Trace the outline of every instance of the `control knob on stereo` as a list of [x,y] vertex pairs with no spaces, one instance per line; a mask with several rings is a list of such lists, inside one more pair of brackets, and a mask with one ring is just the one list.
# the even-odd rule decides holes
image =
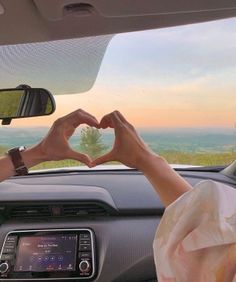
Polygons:
[[88,272],[90,269],[90,263],[86,260],[84,260],[80,262],[79,267],[80,271],[83,272]]
[[3,274],[7,272],[9,268],[9,264],[6,262],[2,263],[0,265],[0,274]]

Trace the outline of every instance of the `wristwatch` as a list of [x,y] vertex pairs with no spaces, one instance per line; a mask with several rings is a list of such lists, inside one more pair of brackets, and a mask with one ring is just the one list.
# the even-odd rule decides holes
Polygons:
[[15,169],[16,175],[23,176],[21,175],[26,175],[28,174],[28,170],[22,158],[21,153],[22,152],[26,150],[26,147],[22,146],[20,147],[16,147],[9,150],[7,154],[9,155],[13,164]]

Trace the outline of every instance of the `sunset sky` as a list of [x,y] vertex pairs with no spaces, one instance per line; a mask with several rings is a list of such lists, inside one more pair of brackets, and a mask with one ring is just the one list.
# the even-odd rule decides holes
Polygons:
[[95,83],[90,91],[83,93],[67,95],[55,95],[57,109],[53,116],[19,120],[12,123],[13,126],[48,126],[58,117],[80,108],[90,112],[99,119],[108,112],[118,109],[137,127],[223,127],[233,127],[236,122],[236,18],[214,22],[163,29],[129,33],[114,36],[107,49]]

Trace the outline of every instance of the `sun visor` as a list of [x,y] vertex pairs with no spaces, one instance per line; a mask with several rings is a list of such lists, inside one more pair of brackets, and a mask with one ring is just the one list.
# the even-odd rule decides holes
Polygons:
[[0,88],[12,88],[22,84],[26,84],[32,87],[46,88],[51,91],[53,95],[79,93],[87,91],[92,87],[95,81],[104,55],[108,44],[113,35],[100,36],[74,39],[35,43],[14,45],[0,46]]

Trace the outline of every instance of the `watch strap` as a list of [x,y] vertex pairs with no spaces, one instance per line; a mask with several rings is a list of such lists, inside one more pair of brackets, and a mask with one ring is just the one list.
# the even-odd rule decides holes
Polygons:
[[26,175],[28,174],[28,170],[26,166],[23,161],[21,154],[21,152],[25,150],[27,148],[23,147],[15,147],[17,148],[13,148],[8,151],[8,155],[9,155],[11,159],[15,169],[16,175]]

